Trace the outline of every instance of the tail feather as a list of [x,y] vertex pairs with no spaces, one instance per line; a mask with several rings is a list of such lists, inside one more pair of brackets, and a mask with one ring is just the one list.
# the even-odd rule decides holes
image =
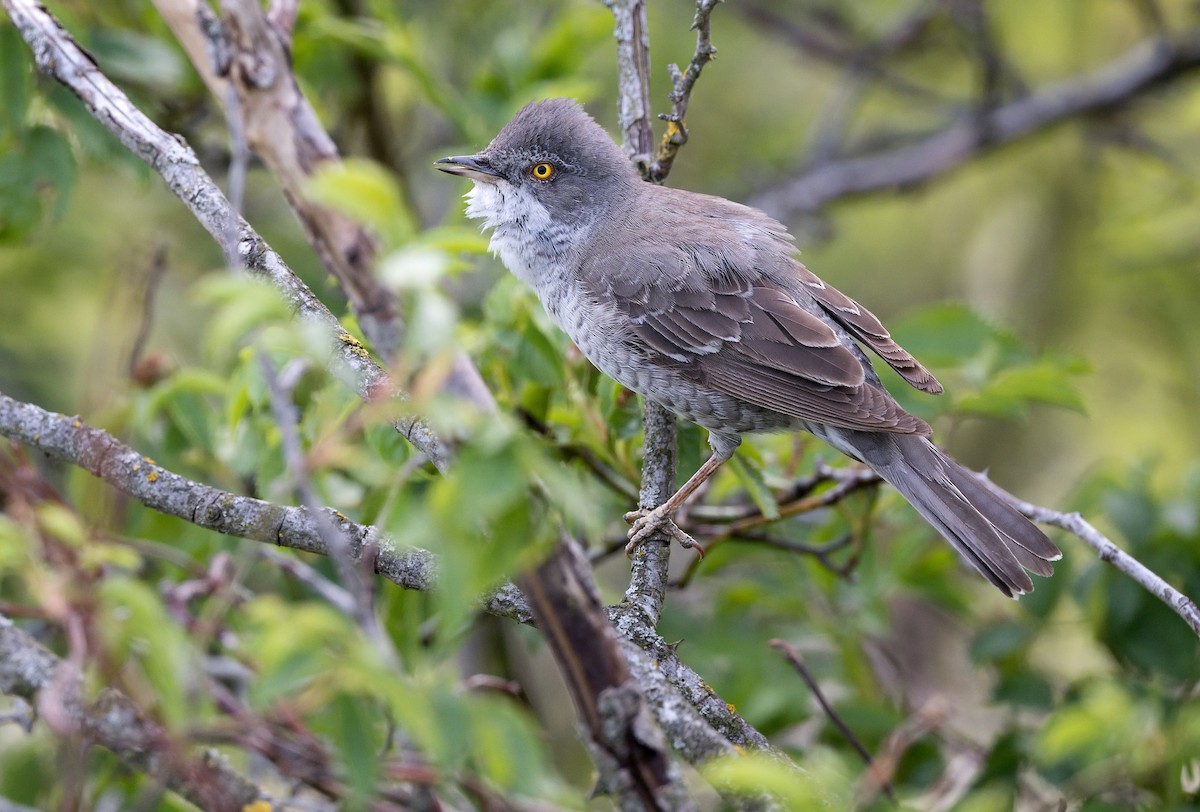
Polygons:
[[856,456],[872,467],[881,477],[892,485],[987,579],[1010,597],[1032,591],[1033,584],[1026,570],[1045,577],[1054,573],[1050,562],[1061,558],[1061,552],[1037,527],[970,471],[953,460],[923,436],[857,432],[839,432],[838,440],[854,449]]

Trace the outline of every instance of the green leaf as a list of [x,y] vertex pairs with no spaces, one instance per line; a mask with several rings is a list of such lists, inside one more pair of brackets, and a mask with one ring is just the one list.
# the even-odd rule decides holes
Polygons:
[[15,27],[5,25],[0,27],[0,146],[5,136],[13,136],[24,127],[28,107],[33,69],[31,54]]
[[404,202],[394,178],[379,164],[363,159],[349,159],[342,162],[329,164],[318,171],[306,184],[306,190],[314,200],[338,211],[350,218],[369,226],[384,239],[385,247],[396,247],[410,240],[415,230],[413,217]]
[[365,697],[350,696],[343,693],[335,697],[327,709],[333,721],[331,728],[334,751],[342,765],[351,792],[345,808],[352,810],[363,810],[372,808],[370,804],[378,774],[378,767],[382,744],[378,731],[381,719],[374,701]]
[[1020,341],[1013,335],[989,322],[967,306],[959,303],[947,303],[926,308],[902,321],[893,332],[898,342],[926,365],[951,367],[980,356],[991,349],[1002,359],[1012,360],[1022,354]]
[[1009,705],[1050,710],[1054,699],[1053,690],[1049,682],[1038,674],[1027,671],[1019,671],[1003,677],[993,693],[993,700]]
[[205,351],[214,359],[230,358],[237,354],[246,342],[246,337],[271,325],[291,325],[293,318],[291,308],[275,288],[265,281],[240,274],[228,273],[207,276],[192,289],[197,302],[214,307],[208,322],[204,343]]
[[88,46],[109,77],[118,82],[132,82],[151,87],[160,92],[169,93],[177,90],[187,75],[187,69],[178,49],[161,39],[128,30],[107,28],[96,30],[92,33]]
[[986,627],[975,636],[970,645],[970,656],[974,663],[985,663],[1004,658],[1023,650],[1032,640],[1034,636],[1032,631],[1024,625],[1013,621],[1003,621]]
[[754,463],[741,456],[735,455],[725,464],[732,470],[755,504],[767,519],[774,520],[779,518],[779,506],[764,479],[761,469]]
[[829,799],[826,788],[822,787],[810,774],[801,772],[767,756],[742,755],[717,758],[704,763],[700,768],[702,775],[723,793],[753,797],[766,793],[777,798],[785,809],[820,809],[829,807]]
[[43,126],[38,126],[30,129],[27,135],[26,153],[25,160],[29,162],[31,176],[38,184],[47,184],[54,189],[55,206],[52,217],[59,219],[64,213],[76,180],[77,172],[76,163],[68,141],[56,130]]
[[1016,418],[1024,416],[1025,408],[1029,403],[1041,403],[1083,412],[1084,406],[1081,394],[1073,382],[1078,367],[1049,360],[1003,370],[992,377],[976,394],[963,397],[958,404],[959,410],[965,413],[999,417]]
[[467,722],[472,761],[477,770],[488,780],[509,792],[531,793],[537,789],[536,777],[543,774],[546,766],[542,744],[537,731],[527,716],[509,700],[494,696],[472,695],[467,698]]
[[197,720],[196,698],[208,695],[197,680],[203,680],[203,674],[186,634],[170,616],[157,593],[152,587],[131,578],[110,575],[98,583],[98,594],[104,613],[104,620],[96,625],[104,634],[116,661],[139,667],[152,687],[158,710],[169,728],[178,729]]

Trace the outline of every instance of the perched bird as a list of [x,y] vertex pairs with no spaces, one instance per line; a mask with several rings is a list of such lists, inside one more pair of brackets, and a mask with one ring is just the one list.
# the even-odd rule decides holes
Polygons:
[[646,183],[607,133],[572,99],[552,99],[526,105],[480,154],[437,160],[436,168],[473,180],[466,213],[492,230],[490,246],[512,273],[532,287],[553,319],[597,368],[627,387],[708,429],[712,455],[681,489],[656,510],[630,512],[629,553],[658,529],[689,547],[695,543],[672,519],[695,489],[732,455],[746,432],[804,429],[870,467],[900,492],[985,578],[1011,597],[1033,589],[1027,570],[1048,577],[1061,553],[1043,533],[975,475],[931,443],[929,425],[904,410],[883,387],[864,350],[872,351],[916,388],[935,395],[942,390],[936,378],[896,342],[872,313],[801,265],[785,227],[760,211],[720,198]]

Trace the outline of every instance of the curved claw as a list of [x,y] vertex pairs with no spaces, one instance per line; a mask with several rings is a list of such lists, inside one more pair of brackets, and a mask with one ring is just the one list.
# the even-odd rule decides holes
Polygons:
[[626,513],[623,518],[631,527],[628,533],[629,541],[625,548],[626,556],[631,557],[641,545],[648,541],[653,534],[660,532],[667,536],[669,540],[673,539],[686,549],[695,549],[700,557],[704,556],[704,547],[676,524],[670,514],[660,508],[652,510],[642,509]]

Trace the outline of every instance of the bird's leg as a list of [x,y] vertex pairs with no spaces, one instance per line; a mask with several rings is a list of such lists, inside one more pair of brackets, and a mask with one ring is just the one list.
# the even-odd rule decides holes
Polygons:
[[687,501],[692,494],[731,456],[737,444],[727,449],[714,446],[713,453],[682,487],[657,508],[632,511],[624,515],[624,520],[632,525],[628,533],[628,543],[625,548],[627,556],[631,556],[656,530],[679,542],[682,548],[695,548],[702,558],[704,553],[703,547],[674,523],[673,516]]

